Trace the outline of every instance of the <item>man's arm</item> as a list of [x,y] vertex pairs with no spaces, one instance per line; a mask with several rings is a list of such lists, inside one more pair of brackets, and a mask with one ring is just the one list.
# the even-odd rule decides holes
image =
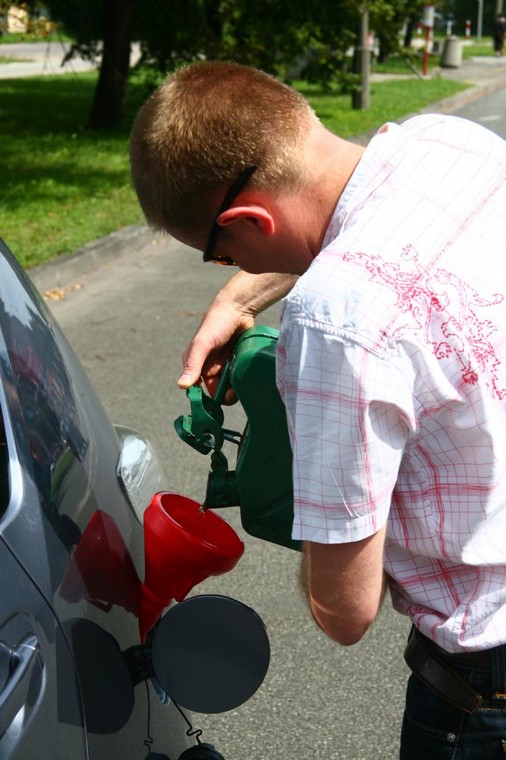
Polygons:
[[294,275],[269,273],[263,274],[250,274],[239,270],[225,285],[219,292],[208,308],[200,325],[183,355],[183,369],[177,384],[183,389],[197,383],[202,376],[210,392],[214,392],[220,373],[240,334],[254,325],[255,316],[284,297],[291,289],[298,277]]
[[379,532],[365,539],[353,543],[337,544],[322,544],[305,541],[302,571],[302,581],[307,594],[311,612],[317,624],[330,637],[343,646],[352,645],[361,639],[378,614],[386,589],[386,577],[383,570],[383,550],[386,529],[382,528]]

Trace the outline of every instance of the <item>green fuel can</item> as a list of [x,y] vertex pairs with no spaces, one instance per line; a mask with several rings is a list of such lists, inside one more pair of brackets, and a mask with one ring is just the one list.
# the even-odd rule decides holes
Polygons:
[[[242,526],[249,535],[300,551],[302,543],[291,538],[293,514],[292,455],[287,426],[285,409],[275,383],[275,360],[278,331],[271,327],[255,326],[242,334],[222,374],[219,387],[214,398],[206,394],[200,386],[193,386],[186,391],[190,402],[190,414],[179,417],[174,423],[177,433],[184,441],[203,454],[211,454],[211,464],[203,508],[239,506]],[[223,402],[225,392],[231,386],[244,410],[247,422],[242,434],[226,429]],[[229,469],[228,461],[222,449],[226,440],[237,444],[237,454],[234,471]]]

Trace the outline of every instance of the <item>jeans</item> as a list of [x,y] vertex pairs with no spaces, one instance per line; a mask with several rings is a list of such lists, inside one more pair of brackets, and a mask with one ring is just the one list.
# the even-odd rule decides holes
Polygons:
[[452,668],[474,688],[483,698],[483,705],[471,715],[449,703],[421,682],[413,673],[410,677],[406,697],[406,703],[401,736],[400,760],[506,760],[506,646],[493,650],[490,666],[486,667],[460,663],[456,664],[450,660]]

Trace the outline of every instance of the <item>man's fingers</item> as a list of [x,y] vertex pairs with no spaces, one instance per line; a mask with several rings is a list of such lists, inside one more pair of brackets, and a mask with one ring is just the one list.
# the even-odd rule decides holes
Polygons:
[[203,379],[207,384],[210,380],[217,384],[223,367],[223,359],[218,354],[222,354],[208,347],[200,349],[195,342],[183,355],[183,369],[177,383],[180,388],[187,388]]
[[192,374],[184,371],[178,379],[177,383],[178,387],[183,388],[181,389],[186,389],[190,387],[195,384],[198,378],[194,378]]
[[185,389],[197,383],[201,376],[202,372],[202,368],[205,357],[201,359],[194,352],[190,351],[183,356],[183,369],[178,379],[177,383],[179,387]]

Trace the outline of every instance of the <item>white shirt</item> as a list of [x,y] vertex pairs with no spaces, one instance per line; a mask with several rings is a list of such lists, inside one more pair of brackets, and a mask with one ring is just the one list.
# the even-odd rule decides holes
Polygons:
[[410,616],[419,629],[448,651],[484,649],[506,640],[506,143],[484,128],[451,116],[419,116],[401,125],[386,124],[371,141],[337,206],[321,252],[284,301],[277,361],[277,382],[286,407],[294,455],[294,538],[324,543],[354,542],[373,534],[387,523],[384,569],[392,579],[391,592],[395,608]]

